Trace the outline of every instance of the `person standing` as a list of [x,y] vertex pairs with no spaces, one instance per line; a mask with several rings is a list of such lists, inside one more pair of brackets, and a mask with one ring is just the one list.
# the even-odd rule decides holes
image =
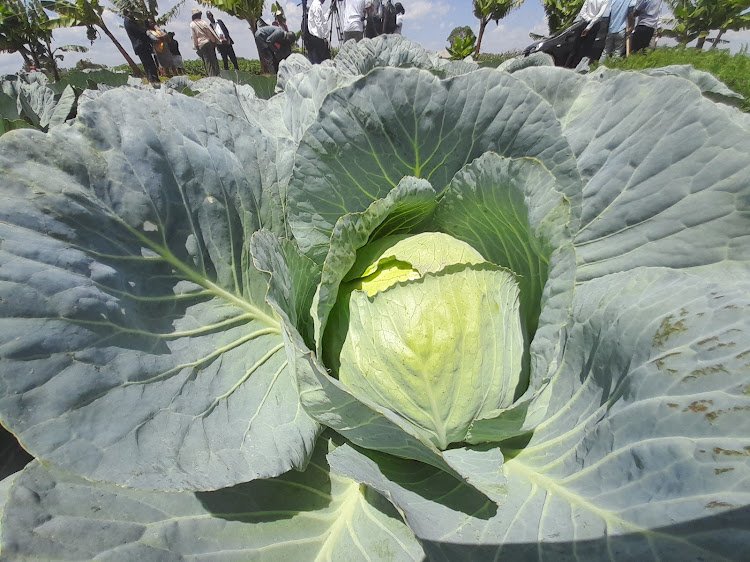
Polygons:
[[194,48],[198,53],[203,62],[208,76],[219,76],[220,72],[215,47],[220,43],[220,39],[209,25],[201,19],[202,11],[193,8],[192,13],[192,20],[190,24],[191,34]]
[[233,48],[233,41],[225,25],[222,20],[215,20],[213,13],[207,10],[206,14],[210,22],[211,27],[219,38],[221,42],[218,45],[218,50],[221,55],[223,64],[224,70],[229,70],[229,61],[230,59],[236,70],[239,70],[239,68],[236,55]]
[[564,66],[568,68],[574,68],[579,64],[583,57],[590,57],[593,51],[594,42],[599,32],[602,19],[609,9],[609,0],[585,0],[583,5],[576,19],[578,23],[575,40],[571,52],[568,57]]
[[331,13],[330,9],[324,15],[323,5],[326,0],[313,0],[308,11],[308,33],[307,44],[309,60],[313,64],[318,64],[326,60],[330,59],[330,48],[328,42],[328,36]]
[[151,83],[160,83],[158,73],[152,52],[151,42],[146,33],[146,28],[142,26],[135,20],[131,11],[127,10],[123,12],[123,19],[124,27],[133,47],[134,52],[140,59],[144,69],[147,80]]
[[371,0],[371,6],[366,11],[366,20],[364,26],[365,27],[364,34],[366,38],[374,38],[381,34],[382,28],[382,15],[383,9],[381,0]]
[[175,37],[174,32],[168,32],[167,35],[168,36],[167,43],[169,49],[172,56],[172,59],[175,66],[179,75],[184,74],[184,65],[182,57],[179,48],[179,44]]
[[344,0],[343,34],[344,42],[353,39],[358,42],[364,38],[364,23],[367,11],[372,6],[372,0]]
[[405,10],[403,6],[400,2],[396,2],[394,5],[396,9],[396,29],[394,33],[397,34],[402,35],[403,23],[403,17],[405,14]]
[[612,57],[619,58],[625,54],[626,33],[628,12],[633,0],[611,0],[608,32],[605,40],[604,55],[607,57]]
[[167,44],[167,33],[160,29],[152,20],[147,23],[147,28],[146,32],[147,36],[151,42],[159,65],[163,69],[165,76],[170,77],[176,75],[177,71],[172,58],[171,53]]
[[636,17],[635,28],[631,36],[631,53],[643,50],[649,47],[651,41],[658,26],[662,7],[662,0],[636,0],[634,8],[634,14]]

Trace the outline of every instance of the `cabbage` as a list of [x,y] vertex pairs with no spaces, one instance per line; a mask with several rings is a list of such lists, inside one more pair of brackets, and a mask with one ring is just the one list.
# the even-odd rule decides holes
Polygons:
[[0,421],[37,460],[0,484],[0,543],[8,559],[176,558],[368,559],[735,559],[750,544],[750,314],[750,121],[715,82],[695,70],[649,74],[600,70],[584,75],[523,60],[499,70],[443,61],[400,36],[346,44],[334,61],[313,67],[294,54],[280,69],[277,94],[264,101],[251,88],[215,78],[189,86],[194,96],[122,86],[84,97],[74,121],[42,131],[10,131],[0,139],[3,198],[0,202]]

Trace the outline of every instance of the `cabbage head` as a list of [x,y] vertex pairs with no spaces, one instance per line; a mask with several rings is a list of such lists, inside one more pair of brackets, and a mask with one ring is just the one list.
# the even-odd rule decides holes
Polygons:
[[295,54],[281,66],[276,95],[263,100],[249,87],[214,78],[157,91],[131,86],[89,92],[80,99],[76,119],[43,131],[13,130],[0,138],[0,423],[36,459],[0,482],[0,543],[4,559],[529,560],[741,559],[750,547],[750,121],[732,105],[737,96],[708,75],[683,66],[642,73],[601,70],[583,75],[550,66],[544,56],[514,61],[497,70],[441,60],[400,36],[346,43],[334,61],[313,67]]

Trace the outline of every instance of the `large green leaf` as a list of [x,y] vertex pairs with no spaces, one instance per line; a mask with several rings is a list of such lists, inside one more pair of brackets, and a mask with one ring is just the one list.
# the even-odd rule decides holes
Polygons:
[[379,560],[410,561],[423,559],[422,549],[393,507],[378,494],[354,481],[330,470],[325,457],[330,445],[322,439],[305,473],[292,472],[270,480],[260,480],[217,491],[193,494],[148,492],[90,482],[35,463],[16,478],[2,521],[3,553],[12,560],[88,560],[95,559],[154,560],[217,559],[240,560]]
[[308,127],[314,122],[326,96],[335,89],[352,83],[358,76],[342,73],[329,66],[311,65],[307,59],[303,58],[304,63],[300,61],[301,55],[293,55],[286,62],[291,60],[291,64],[283,64],[279,71],[279,85],[284,91],[279,95],[284,97],[285,110],[283,112],[283,121],[289,131],[296,142],[300,141]]
[[299,146],[289,190],[289,206],[292,229],[303,251],[320,263],[324,259],[332,230],[339,217],[351,212],[361,212],[375,200],[383,198],[405,176],[427,179],[438,193],[442,192],[459,169],[485,152],[494,151],[509,157],[531,157],[539,159],[556,178],[558,190],[577,201],[580,195],[580,183],[573,156],[552,110],[540,97],[507,73],[485,69],[443,81],[426,71],[388,68],[374,70],[348,87],[332,91],[324,102],[317,121],[308,128]]
[[[504,487],[504,496],[496,503],[488,502],[449,478],[425,467],[416,472],[403,462],[384,455],[342,447],[328,456],[332,466],[388,495],[404,513],[406,521],[425,544],[430,559],[487,559],[505,556],[515,559],[544,559],[548,556],[593,559],[738,559],[750,537],[750,511],[743,507],[750,499],[747,481],[750,474],[750,409],[748,284],[730,290],[683,273],[644,269],[589,282],[575,297],[574,320],[561,369],[530,407],[544,410],[544,419],[525,440],[504,445],[505,461],[499,468],[497,482]],[[429,479],[429,490],[418,484]]]
[[72,86],[68,85],[64,89],[60,95],[54,108],[49,118],[48,126],[51,127],[64,123],[74,113],[77,100],[76,94]]
[[244,84],[252,87],[257,96],[262,99],[268,99],[274,95],[277,79],[275,75],[261,75],[247,71],[231,70],[221,70],[221,77],[231,81],[237,84]]
[[224,114],[193,98],[114,89],[81,106],[76,126],[43,133],[5,135],[0,152],[0,165],[4,173],[0,255],[2,275],[0,418],[35,456],[88,478],[153,489],[214,489],[304,466],[319,426],[301,410],[294,372],[289,366],[278,320],[264,302],[267,284],[249,260],[250,234],[263,227],[283,232],[283,206],[275,178],[273,142],[243,120],[229,120]]
[[[747,132],[734,124],[730,114],[705,100],[698,91],[680,78],[619,74],[606,81],[590,81],[572,107],[564,124],[564,132],[578,157],[579,167],[585,179],[582,226],[574,241],[579,261],[577,279],[585,280],[638,266],[697,267],[724,262],[745,265],[750,261],[750,239],[748,206],[750,189],[747,179],[750,148]],[[612,100],[617,100],[617,111],[606,108]]]
[[4,119],[11,120],[17,120],[19,117],[19,113],[17,105],[17,99],[2,91],[0,91],[0,116]]

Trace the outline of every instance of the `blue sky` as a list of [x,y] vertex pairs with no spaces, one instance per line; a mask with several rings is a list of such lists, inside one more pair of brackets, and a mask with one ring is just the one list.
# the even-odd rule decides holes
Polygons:
[[[441,51],[445,49],[447,37],[452,29],[458,26],[469,25],[477,32],[479,22],[473,17],[471,0],[400,0],[406,9],[403,34],[430,50]],[[541,0],[526,0],[521,6],[498,25],[490,22],[481,51],[498,53],[522,48],[531,43],[529,32],[543,34],[548,32]],[[78,59],[87,58],[95,62],[108,65],[118,65],[124,63],[124,59],[105,35],[96,40],[92,47],[86,38],[84,28],[74,28],[55,31],[53,47],[68,44],[77,44],[89,47],[90,51],[84,54],[68,53],[60,66],[66,67],[73,66]],[[235,41],[235,50],[238,56],[248,58],[258,58],[248,25],[244,22],[213,9],[214,14],[226,23]],[[167,25],[166,29],[175,32],[185,59],[198,58],[190,45],[189,25],[191,9],[199,6],[195,1],[188,0],[177,17]],[[121,19],[112,12],[107,12],[104,21],[132,56],[132,48],[123,28]],[[286,11],[291,29],[299,29],[302,11],[296,0],[290,1],[280,0]],[[20,69],[22,60],[19,54],[0,54],[0,73],[14,73]],[[750,31],[730,34],[727,38],[731,40],[729,47],[733,52],[750,41]],[[164,12],[176,2],[163,0],[159,4]],[[266,2],[266,18],[270,23],[270,0]]]

